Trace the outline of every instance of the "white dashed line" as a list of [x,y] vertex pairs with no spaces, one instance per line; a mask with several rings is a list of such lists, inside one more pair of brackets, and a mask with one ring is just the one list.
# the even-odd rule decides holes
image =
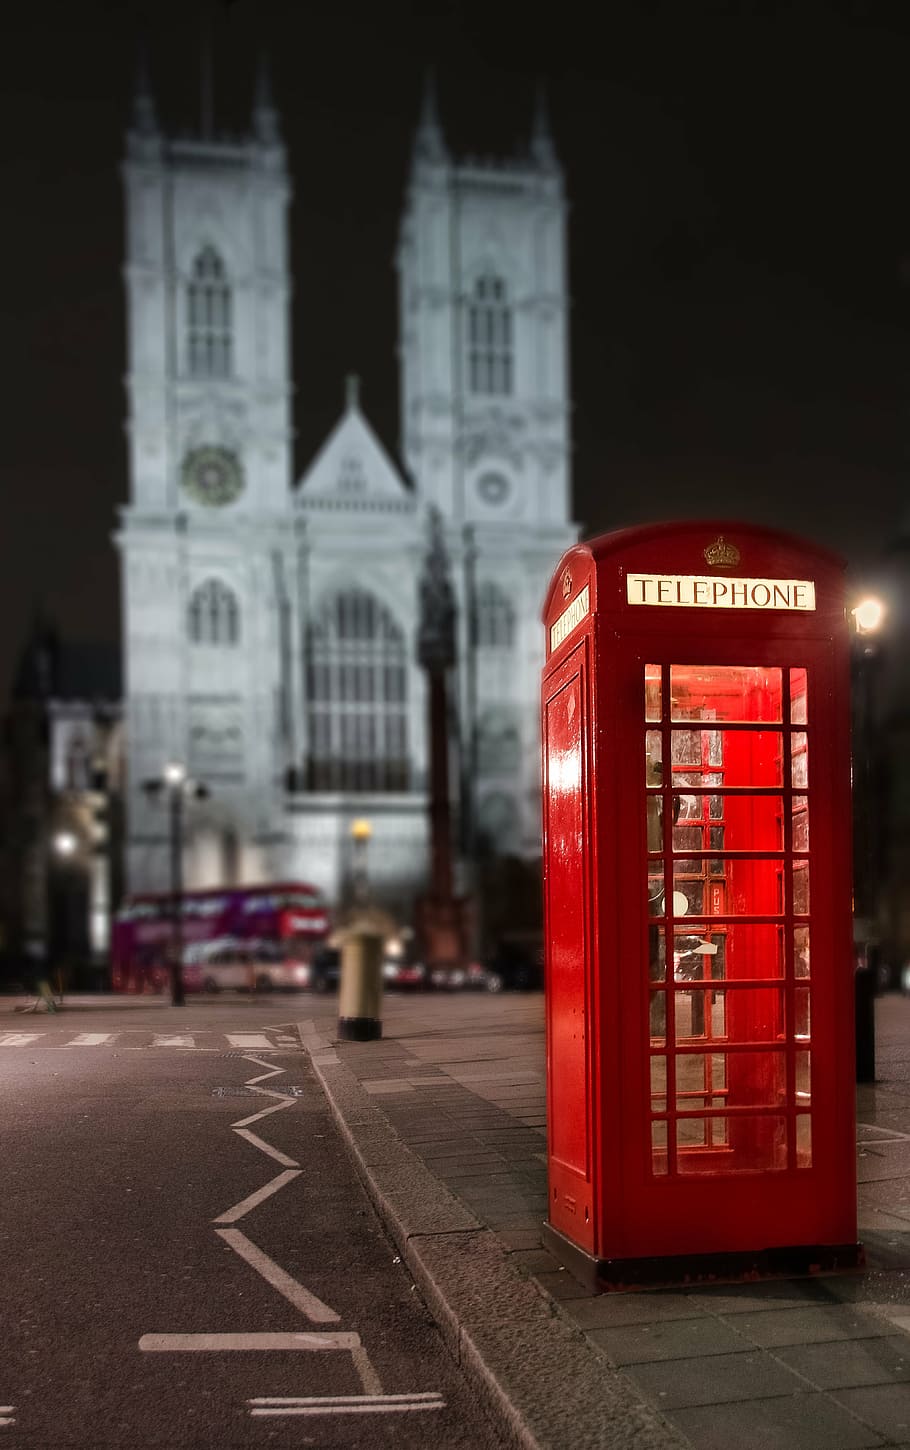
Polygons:
[[33,1034],[8,1032],[0,1035],[0,1047],[25,1046],[38,1040],[47,1034],[41,1033],[31,1033]]
[[302,1172],[299,1167],[287,1170],[280,1174],[243,1200],[213,1220],[217,1224],[228,1224],[237,1222],[261,1203],[279,1191]]
[[139,1340],[139,1349],[146,1352],[235,1352],[269,1350],[321,1351],[354,1350],[360,1347],[360,1338],[356,1333],[308,1331],[299,1332],[148,1334]]
[[218,1228],[214,1231],[274,1288],[314,1323],[338,1323],[341,1316],[307,1290],[270,1259],[239,1230],[228,1228]]
[[170,1047],[191,1048],[195,1048],[195,1041],[192,1036],[174,1035],[165,1035],[155,1034],[152,1047]]
[[110,1033],[81,1033],[65,1045],[69,1047],[97,1046],[115,1040],[116,1034]]

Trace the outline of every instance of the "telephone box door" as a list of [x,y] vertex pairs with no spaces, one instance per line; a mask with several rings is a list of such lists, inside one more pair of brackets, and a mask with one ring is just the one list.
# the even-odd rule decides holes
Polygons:
[[842,795],[824,709],[836,685],[832,650],[823,642],[699,637],[689,633],[646,644],[641,638],[621,640],[610,688],[628,705],[616,714],[621,755],[619,816],[630,836],[619,858],[619,899],[637,906],[619,917],[620,958],[631,965],[620,977],[620,1022],[624,1034],[623,1209],[615,1243],[620,1256],[732,1251],[758,1245],[847,1242],[853,1235],[839,1136],[845,1125],[830,1108],[843,1095],[845,1022],[836,1020],[844,996],[835,979],[843,971],[831,902],[839,884],[838,843],[850,822],[838,821],[835,803]]

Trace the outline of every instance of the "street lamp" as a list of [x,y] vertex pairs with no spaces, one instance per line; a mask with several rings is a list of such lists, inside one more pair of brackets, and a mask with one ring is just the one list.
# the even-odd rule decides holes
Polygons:
[[360,905],[365,904],[368,898],[367,852],[372,833],[371,823],[366,818],[358,818],[352,822],[350,830],[354,846],[354,901]]
[[171,915],[171,956],[170,967],[171,1003],[175,1006],[186,1005],[182,975],[183,938],[182,923],[183,874],[182,867],[184,801],[188,799],[205,799],[209,793],[205,785],[191,781],[182,762],[172,761],[165,764],[161,777],[148,780],[143,783],[143,790],[150,799],[166,796],[168,805]]
[[877,985],[877,951],[872,943],[876,902],[876,864],[879,854],[877,835],[883,827],[876,810],[876,758],[875,679],[879,661],[878,633],[885,617],[885,605],[875,596],[866,596],[851,610],[856,636],[853,652],[853,751],[854,872],[853,881],[854,939],[857,950],[862,942],[862,960],[855,973],[857,1082],[872,1082],[875,1078],[875,1036],[874,1003]]

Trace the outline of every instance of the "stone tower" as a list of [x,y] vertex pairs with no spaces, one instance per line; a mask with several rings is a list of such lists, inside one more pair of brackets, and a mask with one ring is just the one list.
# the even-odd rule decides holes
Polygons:
[[503,853],[533,856],[539,852],[539,780],[538,693],[543,650],[540,608],[552,569],[578,533],[570,520],[570,476],[565,195],[542,94],[538,96],[527,153],[504,161],[453,160],[446,145],[431,82],[426,88],[414,148],[399,247],[402,452],[422,506],[441,510],[458,596],[460,633],[457,689],[468,849],[485,844]]
[[292,506],[287,211],[290,193],[284,151],[264,67],[259,67],[249,134],[239,139],[214,135],[206,122],[198,135],[173,140],[160,130],[145,69],[140,68],[124,167],[127,227],[125,272],[128,324],[127,419],[130,491],[117,539],[121,554],[126,699],[129,742],[127,875],[134,889],[166,886],[166,824],[162,806],[146,799],[142,782],[159,776],[166,760],[178,760],[211,790],[211,803],[188,826],[187,885],[259,878],[274,871],[278,806],[286,769],[297,758],[292,685],[300,662]]

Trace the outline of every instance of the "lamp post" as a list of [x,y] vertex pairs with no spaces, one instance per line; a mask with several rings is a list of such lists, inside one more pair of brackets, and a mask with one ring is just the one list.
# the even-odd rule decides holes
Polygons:
[[873,940],[876,905],[876,864],[879,856],[878,839],[881,823],[876,810],[876,769],[875,678],[879,661],[878,635],[885,617],[885,607],[879,599],[870,596],[863,599],[851,612],[854,623],[853,678],[854,938],[857,954],[855,977],[856,1037],[856,1081],[862,1083],[875,1081],[875,1024],[874,1007],[877,984],[878,950]]
[[185,1000],[182,973],[183,940],[182,917],[183,879],[182,865],[184,806],[185,798],[204,799],[210,794],[204,785],[191,781],[183,764],[172,760],[164,766],[161,777],[145,781],[142,788],[150,799],[166,796],[168,806],[171,925],[171,947],[169,968],[172,1006],[184,1006]]

